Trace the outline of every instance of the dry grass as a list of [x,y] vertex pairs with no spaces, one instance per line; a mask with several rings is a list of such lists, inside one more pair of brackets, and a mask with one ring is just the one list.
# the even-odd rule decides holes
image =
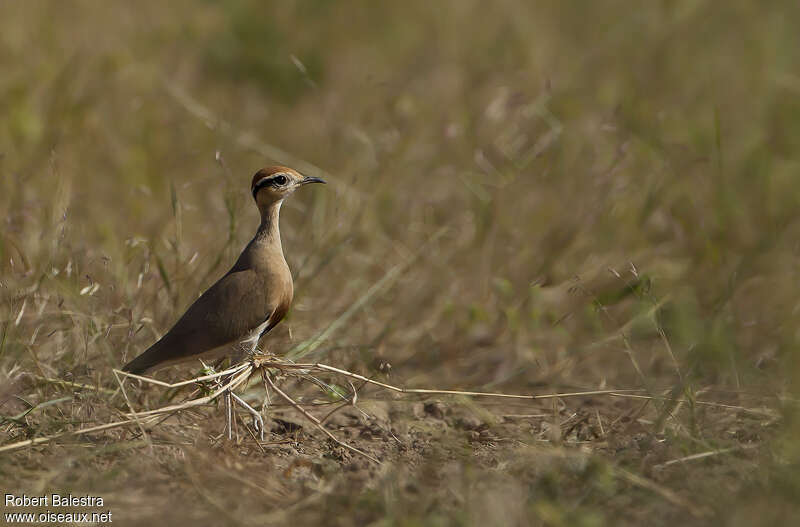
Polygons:
[[[4,492],[101,494],[119,523],[415,525],[790,524],[798,520],[798,293],[797,253],[800,153],[799,8],[792,2],[662,2],[634,9],[624,2],[446,2],[434,10],[424,2],[382,4],[229,0],[222,2],[5,3],[0,8],[0,411],[0,446],[59,434],[52,442],[0,453]],[[267,351],[307,364],[324,363],[387,384],[413,388],[528,394],[603,392],[595,395],[512,401],[437,394],[392,393],[353,377],[352,386],[335,371],[278,379],[275,384],[341,440],[383,462],[377,465],[325,437],[289,403],[270,393],[266,441],[260,442],[242,413],[232,443],[221,438],[224,415],[211,402],[153,421],[77,435],[73,432],[126,419],[132,408],[157,409],[208,396],[195,386],[171,389],[126,383],[124,394],[112,372],[163,333],[192,299],[228,268],[258,222],[246,186],[257,167],[280,161],[332,183],[297,195],[284,209],[281,234],[297,288],[292,312],[263,343]],[[256,408],[266,401],[263,383],[255,379],[237,393]],[[166,373],[169,383],[194,375],[185,370]]]

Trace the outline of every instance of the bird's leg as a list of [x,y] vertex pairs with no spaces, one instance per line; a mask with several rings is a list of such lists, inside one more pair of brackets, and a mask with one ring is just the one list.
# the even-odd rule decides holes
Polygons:
[[[253,425],[259,433],[262,441],[264,440],[264,421],[261,413],[257,411],[249,405],[242,399],[234,394],[234,398],[253,415]],[[258,347],[258,337],[252,343],[249,350],[246,350],[246,356],[252,361],[253,357],[256,352],[261,353],[261,351]]]
[[[226,425],[225,429],[227,433],[228,440],[232,440],[232,419],[233,415],[232,412],[231,389],[227,389],[223,392],[223,396],[225,405]],[[218,368],[220,368],[224,359],[217,361],[214,365],[210,366],[201,360],[203,367],[203,373],[208,374],[214,374]],[[218,387],[222,387],[226,383],[232,379],[232,375],[222,379],[218,377],[214,379],[213,383]]]
[[237,402],[249,412],[250,412],[253,417],[253,425],[257,432],[259,432],[261,440],[264,441],[264,422],[263,418],[260,413],[253,408],[240,397],[231,391],[231,395],[236,402]]
[[[229,389],[225,390],[226,421],[226,425],[228,440],[232,440],[233,434],[233,420],[235,416],[233,409],[233,402],[234,400],[245,407],[249,411],[254,414],[254,427],[260,431],[263,441],[263,419],[246,403]],[[257,341],[248,346],[243,342],[233,348],[233,354],[229,357],[223,357],[215,364],[219,368],[226,358],[230,358],[232,363],[236,363],[243,353],[247,353],[248,347],[251,354],[257,343]]]
[[[233,403],[234,401],[247,410],[253,417],[253,426],[260,435],[261,440],[264,441],[264,420],[260,413],[253,408],[240,397],[228,389],[225,393],[226,419],[226,426],[228,439],[232,441],[232,427],[234,415],[233,410]],[[249,349],[239,348],[250,356],[256,348],[255,341]]]
[[227,432],[228,440],[232,440],[232,406],[231,397],[232,393],[230,389],[226,389],[225,394],[226,420],[226,428]]

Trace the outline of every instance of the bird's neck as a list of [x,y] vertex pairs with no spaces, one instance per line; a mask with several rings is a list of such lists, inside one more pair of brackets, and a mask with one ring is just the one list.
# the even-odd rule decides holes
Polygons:
[[280,201],[259,206],[261,214],[261,222],[255,236],[246,247],[231,270],[233,272],[249,269],[264,270],[274,269],[276,265],[285,267],[286,265],[281,245],[279,229],[279,221]]
[[282,200],[280,200],[260,208],[261,216],[261,222],[255,237],[256,241],[270,245],[281,247],[280,233],[279,228],[279,217]]

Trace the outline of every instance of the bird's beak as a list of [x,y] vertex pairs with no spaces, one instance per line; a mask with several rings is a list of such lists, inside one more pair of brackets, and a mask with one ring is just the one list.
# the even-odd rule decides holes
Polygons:
[[323,179],[316,177],[305,177],[304,179],[300,181],[300,185],[305,185],[311,183],[319,183],[326,184],[326,183]]

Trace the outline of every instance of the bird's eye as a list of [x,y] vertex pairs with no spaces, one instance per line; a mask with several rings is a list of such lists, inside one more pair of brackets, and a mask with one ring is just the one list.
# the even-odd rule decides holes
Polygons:
[[287,177],[283,175],[278,175],[272,180],[278,185],[285,185],[287,182]]

